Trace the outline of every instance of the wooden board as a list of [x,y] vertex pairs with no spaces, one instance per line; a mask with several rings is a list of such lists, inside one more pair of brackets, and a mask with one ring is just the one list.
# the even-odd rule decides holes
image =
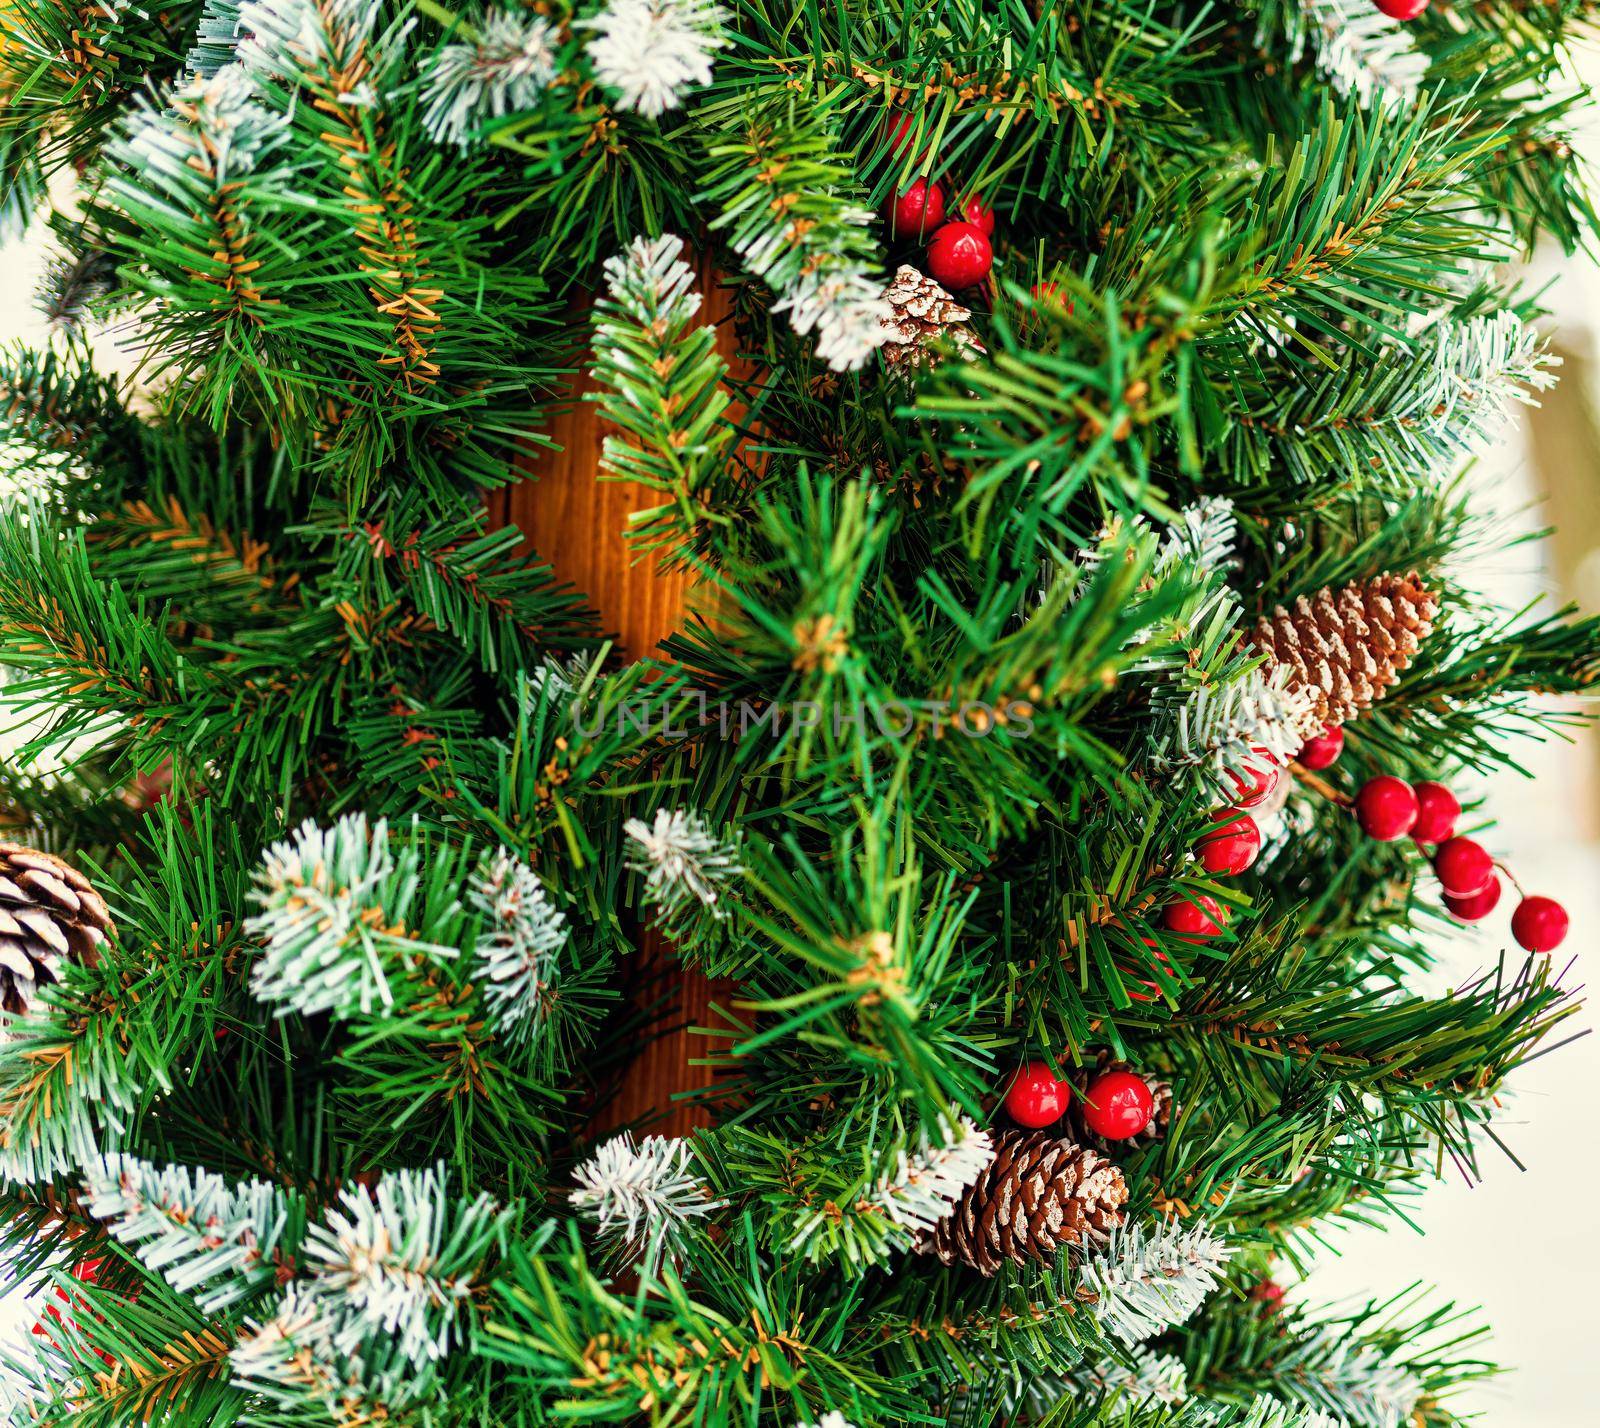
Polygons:
[[[497,522],[516,524],[542,558],[586,595],[628,658],[647,656],[680,624],[691,583],[686,573],[658,574],[652,555],[640,558],[623,537],[631,514],[660,503],[660,494],[627,482],[600,479],[599,460],[604,432],[598,404],[584,399],[596,386],[585,370],[546,428],[561,449],[541,452],[527,464],[532,479],[490,495],[490,513]],[[648,1039],[630,1065],[619,1094],[601,1109],[593,1128],[600,1131],[647,1120],[651,1131],[676,1135],[709,1121],[704,1109],[674,1104],[673,1096],[710,1085],[711,1071],[689,1063],[712,1049],[710,1038],[692,1035],[687,1027],[708,1025],[712,998],[725,1003],[731,989],[679,965],[670,945],[653,932],[645,932],[633,981],[651,1001],[670,991],[670,1004],[655,1016]],[[703,265],[698,280],[704,298],[700,320],[718,325],[718,349],[731,369],[738,368],[728,298]]]

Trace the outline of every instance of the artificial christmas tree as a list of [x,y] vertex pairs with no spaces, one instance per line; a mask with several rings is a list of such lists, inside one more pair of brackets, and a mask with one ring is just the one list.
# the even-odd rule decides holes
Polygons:
[[[50,226],[60,347],[0,363],[0,419],[28,492],[0,513],[0,649],[17,703],[44,712],[3,772],[6,827],[63,855],[106,902],[97,948],[36,978],[37,892],[24,889],[0,1064],[0,1246],[17,1272],[52,1274],[73,1305],[17,1366],[19,1422],[208,1424],[1073,1424],[1080,1428],[1452,1424],[1483,1364],[1432,1307],[1350,1317],[1247,1297],[1340,1217],[1388,1214],[1440,1164],[1487,1170],[1503,1085],[1575,1009],[1548,954],[1437,996],[1410,987],[1445,897],[1406,821],[1350,814],[1361,787],[1432,788],[1554,721],[1533,696],[1588,691],[1600,673],[1594,620],[1487,610],[1455,556],[1484,538],[1449,475],[1551,378],[1533,300],[1493,266],[1543,235],[1577,250],[1597,226],[1564,130],[1577,96],[1545,97],[1586,11],[1484,5],[1397,24],[1364,0],[1239,7],[625,0],[447,7],[434,0],[186,0],[164,9],[9,0],[0,19],[0,178],[9,225],[74,185]],[[71,335],[106,320],[143,359],[134,389],[99,376]],[[1551,946],[1567,920],[1531,897],[1517,935]],[[1006,1116],[1008,1075],[1042,1063],[1036,1097]]]

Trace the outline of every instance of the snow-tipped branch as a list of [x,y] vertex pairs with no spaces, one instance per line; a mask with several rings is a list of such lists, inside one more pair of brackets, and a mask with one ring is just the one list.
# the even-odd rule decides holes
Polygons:
[[1353,99],[1364,108],[1380,104],[1406,105],[1415,101],[1430,69],[1428,55],[1417,49],[1403,24],[1385,15],[1366,0],[1304,0],[1300,5],[1287,7],[1291,63],[1298,63],[1309,50],[1318,69],[1340,94]]
[[1244,771],[1264,755],[1280,764],[1288,762],[1308,740],[1322,731],[1306,692],[1286,683],[1283,670],[1266,671],[1258,666],[1227,682],[1201,686],[1168,712],[1156,734],[1154,746],[1157,763],[1168,768],[1205,768],[1217,773]]
[[174,1165],[159,1167],[134,1157],[111,1153],[84,1166],[85,1204],[116,1239],[131,1246],[148,1268],[164,1276],[177,1291],[191,1295],[203,1312],[216,1313],[269,1287],[276,1277],[274,1254],[290,1224],[293,1207],[283,1190],[257,1179],[232,1186],[213,1172]]
[[1150,1227],[1138,1226],[1116,1233],[1104,1252],[1083,1263],[1079,1273],[1079,1293],[1105,1330],[1126,1344],[1138,1343],[1189,1319],[1216,1286],[1231,1252],[1204,1223],[1187,1230],[1173,1220]]
[[883,1177],[865,1201],[870,1208],[881,1211],[892,1223],[913,1231],[932,1230],[995,1155],[990,1135],[962,1116],[953,1127],[943,1127],[943,1143],[925,1142],[914,1152],[900,1151],[895,1173]]
[[650,824],[634,817],[623,826],[631,844],[628,855],[630,868],[643,876],[645,896],[654,904],[659,925],[670,931],[701,909],[717,920],[726,916],[726,910],[719,900],[722,889],[742,872],[736,844],[714,832],[694,811],[659,809]]
[[[885,284],[878,252],[869,230],[874,215],[853,197],[848,168],[833,153],[834,137],[816,120],[798,116],[793,106],[795,96],[784,86],[767,105],[736,107],[728,117],[728,138],[711,143],[711,157],[718,162],[704,194],[722,209],[712,228],[721,230],[750,273],[765,282],[778,299],[771,310],[787,314],[792,329],[802,337],[815,333],[815,357],[836,371],[860,368],[885,340],[891,310],[883,295]],[[802,132],[791,132],[798,119]]]
[[1509,309],[1461,320],[1441,319],[1433,329],[1434,361],[1432,380],[1408,388],[1403,405],[1392,412],[1394,419],[1407,421],[1466,455],[1496,435],[1514,404],[1536,405],[1536,393],[1550,388],[1556,380],[1553,369],[1560,361],[1537,331]]
[[612,475],[645,485],[672,498],[657,509],[637,513],[632,519],[633,536],[650,546],[693,531],[701,522],[701,493],[707,482],[722,469],[734,426],[724,418],[729,399],[721,383],[726,373],[711,326],[694,323],[702,302],[680,238],[667,234],[655,239],[640,237],[605,263],[606,293],[595,306],[595,378],[603,390],[597,395],[609,423],[623,434],[606,436],[603,451],[604,468]]
[[1225,569],[1234,554],[1238,528],[1233,503],[1225,497],[1207,497],[1181,509],[1167,530],[1158,553],[1155,570],[1158,575],[1181,565],[1199,573],[1211,574]]
[[682,105],[686,91],[710,83],[713,54],[729,42],[721,31],[728,14],[712,0],[608,0],[593,17],[575,22],[575,28],[592,32],[585,49],[599,82],[616,92],[616,107],[653,118]]
[[[793,1229],[786,1237],[789,1250],[819,1260],[838,1256],[856,1265],[882,1264],[893,1251],[905,1249],[942,1219],[994,1156],[990,1134],[962,1116],[953,1125],[941,1119],[935,1134],[922,1136],[893,1153],[893,1168],[864,1183],[826,1174],[814,1182],[801,1176],[805,1194],[791,1200],[794,1170],[757,1160],[739,1163],[730,1173],[735,1177],[784,1187],[773,1203],[792,1205]],[[759,1140],[751,1140],[749,1149],[762,1150]]]
[[454,956],[454,947],[424,941],[406,919],[420,909],[423,872],[415,848],[391,849],[384,820],[369,828],[364,814],[349,814],[327,829],[308,820],[289,838],[270,847],[256,876],[256,898],[263,910],[247,922],[247,931],[264,944],[252,978],[252,988],[262,1000],[279,1003],[279,1014],[330,1011],[343,1017],[394,1004],[391,980],[397,967],[430,958]]
[[439,51],[427,73],[424,90],[423,124],[437,141],[465,148],[471,144],[487,122],[535,106],[556,75],[560,37],[551,22],[536,14],[499,8],[490,11],[478,24],[470,41],[447,44]]
[[345,1189],[336,1208],[308,1230],[304,1253],[311,1276],[306,1292],[324,1304],[333,1322],[332,1345],[341,1352],[353,1356],[373,1337],[385,1337],[412,1364],[443,1359],[457,1334],[459,1317],[479,1283],[483,1264],[509,1219],[486,1194],[460,1202],[451,1197],[446,1172],[441,1168],[383,1174],[374,1189]]
[[594,1223],[600,1241],[618,1258],[637,1263],[648,1275],[676,1251],[685,1230],[694,1220],[722,1207],[693,1165],[691,1147],[682,1139],[648,1136],[637,1146],[626,1132],[605,1143],[574,1172],[578,1187],[570,1193],[571,1203]]
[[554,1004],[557,957],[570,936],[564,915],[550,903],[539,877],[528,864],[502,849],[484,859],[469,884],[468,903],[486,919],[476,942],[474,975],[481,983],[491,1019],[509,1042],[524,1046],[536,1039],[545,1024]]

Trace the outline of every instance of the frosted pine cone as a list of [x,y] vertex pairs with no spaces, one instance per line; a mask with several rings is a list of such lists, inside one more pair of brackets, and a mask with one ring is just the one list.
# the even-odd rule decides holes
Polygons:
[[63,959],[93,967],[98,959],[99,949],[113,930],[107,905],[82,874],[55,856],[21,845],[0,841],[0,1006],[10,1013],[26,1013],[37,985],[56,982]]
[[921,1252],[935,1254],[946,1266],[961,1262],[989,1277],[1006,1262],[1049,1261],[1059,1246],[1100,1245],[1123,1220],[1121,1208],[1128,1193],[1120,1170],[1094,1151],[1044,1133],[1010,1131],[997,1138],[994,1157],[949,1212],[915,1247]]
[[1386,573],[1363,581],[1297,598],[1292,608],[1278,607],[1258,620],[1250,642],[1276,666],[1286,669],[1291,684],[1304,690],[1313,701],[1317,718],[1325,724],[1343,724],[1377,701],[1397,680],[1431,630],[1439,603],[1414,572],[1401,577]]
[[956,301],[944,288],[911,265],[902,265],[882,295],[892,311],[881,323],[886,336],[880,350],[886,367],[892,371],[923,366],[934,359],[933,344],[942,337],[953,339],[963,356],[979,354],[985,350],[969,323],[971,311]]

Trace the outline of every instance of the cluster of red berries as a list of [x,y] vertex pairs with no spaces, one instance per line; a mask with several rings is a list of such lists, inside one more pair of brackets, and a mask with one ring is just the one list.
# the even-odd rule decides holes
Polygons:
[[[1471,923],[1487,916],[1499,903],[1503,890],[1496,861],[1481,844],[1454,831],[1462,811],[1458,798],[1442,784],[1426,780],[1413,785],[1391,774],[1370,778],[1353,800],[1353,812],[1364,833],[1379,841],[1394,841],[1409,835],[1419,847],[1432,848],[1431,865],[1441,885],[1445,907],[1458,920]],[[1213,827],[1200,841],[1197,850],[1202,867],[1215,876],[1237,875],[1253,865],[1261,849],[1260,831],[1249,811],[1270,798],[1284,772],[1260,749],[1242,774],[1231,775],[1236,793],[1235,805],[1215,812]],[[1511,919],[1512,936],[1525,950],[1536,953],[1552,952],[1566,937],[1570,916],[1557,900],[1539,895],[1523,895]],[[1228,910],[1208,895],[1192,895],[1167,904],[1162,913],[1163,926],[1184,940],[1195,941],[1217,936],[1228,921]],[[1331,725],[1301,748],[1294,761],[1303,769],[1315,772],[1331,766],[1343,752],[1344,729]],[[1133,993],[1134,1000],[1150,999]]]
[[[1461,922],[1482,920],[1498,905],[1503,891],[1494,858],[1477,841],[1455,834],[1462,807],[1454,794],[1440,783],[1425,780],[1414,785],[1393,775],[1379,775],[1367,781],[1356,795],[1352,809],[1363,831],[1375,840],[1387,842],[1410,836],[1419,847],[1432,847],[1432,867],[1442,887],[1445,908]],[[1570,923],[1566,909],[1553,898],[1523,895],[1510,923],[1514,939],[1527,951],[1541,953],[1553,951],[1565,937]],[[1331,726],[1301,749],[1296,762],[1313,772],[1327,767],[1337,760],[1343,746],[1343,729]]]
[[[1217,876],[1237,876],[1254,864],[1263,846],[1260,829],[1251,813],[1272,796],[1284,772],[1266,750],[1258,749],[1242,771],[1228,773],[1235,793],[1233,805],[1212,812],[1212,827],[1199,841],[1196,852],[1205,871]],[[1170,902],[1162,911],[1162,926],[1190,942],[1218,935],[1229,919],[1227,910],[1212,897],[1199,895]]]
[[[1389,774],[1369,779],[1356,796],[1354,810],[1363,831],[1379,841],[1392,841],[1408,835],[1419,845],[1433,847],[1432,866],[1442,888],[1445,907],[1459,920],[1471,922],[1487,916],[1499,902],[1503,890],[1493,857],[1475,840],[1454,834],[1461,810],[1459,802],[1446,786],[1433,782],[1410,783]],[[1567,935],[1569,920],[1566,910],[1554,898],[1524,895],[1510,920],[1513,937],[1524,949],[1538,954],[1553,951]]]
[[[1080,1114],[1086,1127],[1106,1140],[1125,1140],[1144,1132],[1154,1115],[1154,1096],[1145,1080],[1129,1071],[1110,1070],[1096,1077],[1085,1089]],[[1056,1123],[1066,1112],[1073,1096],[1070,1082],[1055,1077],[1045,1061],[1031,1061],[1019,1066],[1006,1090],[1003,1105],[1008,1116],[1018,1124],[1034,1130]]]
[[[891,200],[886,214],[892,235],[899,240],[911,237],[926,241],[926,263],[929,274],[944,287],[953,291],[975,286],[987,278],[993,266],[992,236],[995,224],[995,213],[974,196],[961,201],[955,217],[947,221],[949,197],[944,182],[920,176],[905,190]],[[890,125],[891,150],[898,155],[910,140],[911,118],[903,114]]]

